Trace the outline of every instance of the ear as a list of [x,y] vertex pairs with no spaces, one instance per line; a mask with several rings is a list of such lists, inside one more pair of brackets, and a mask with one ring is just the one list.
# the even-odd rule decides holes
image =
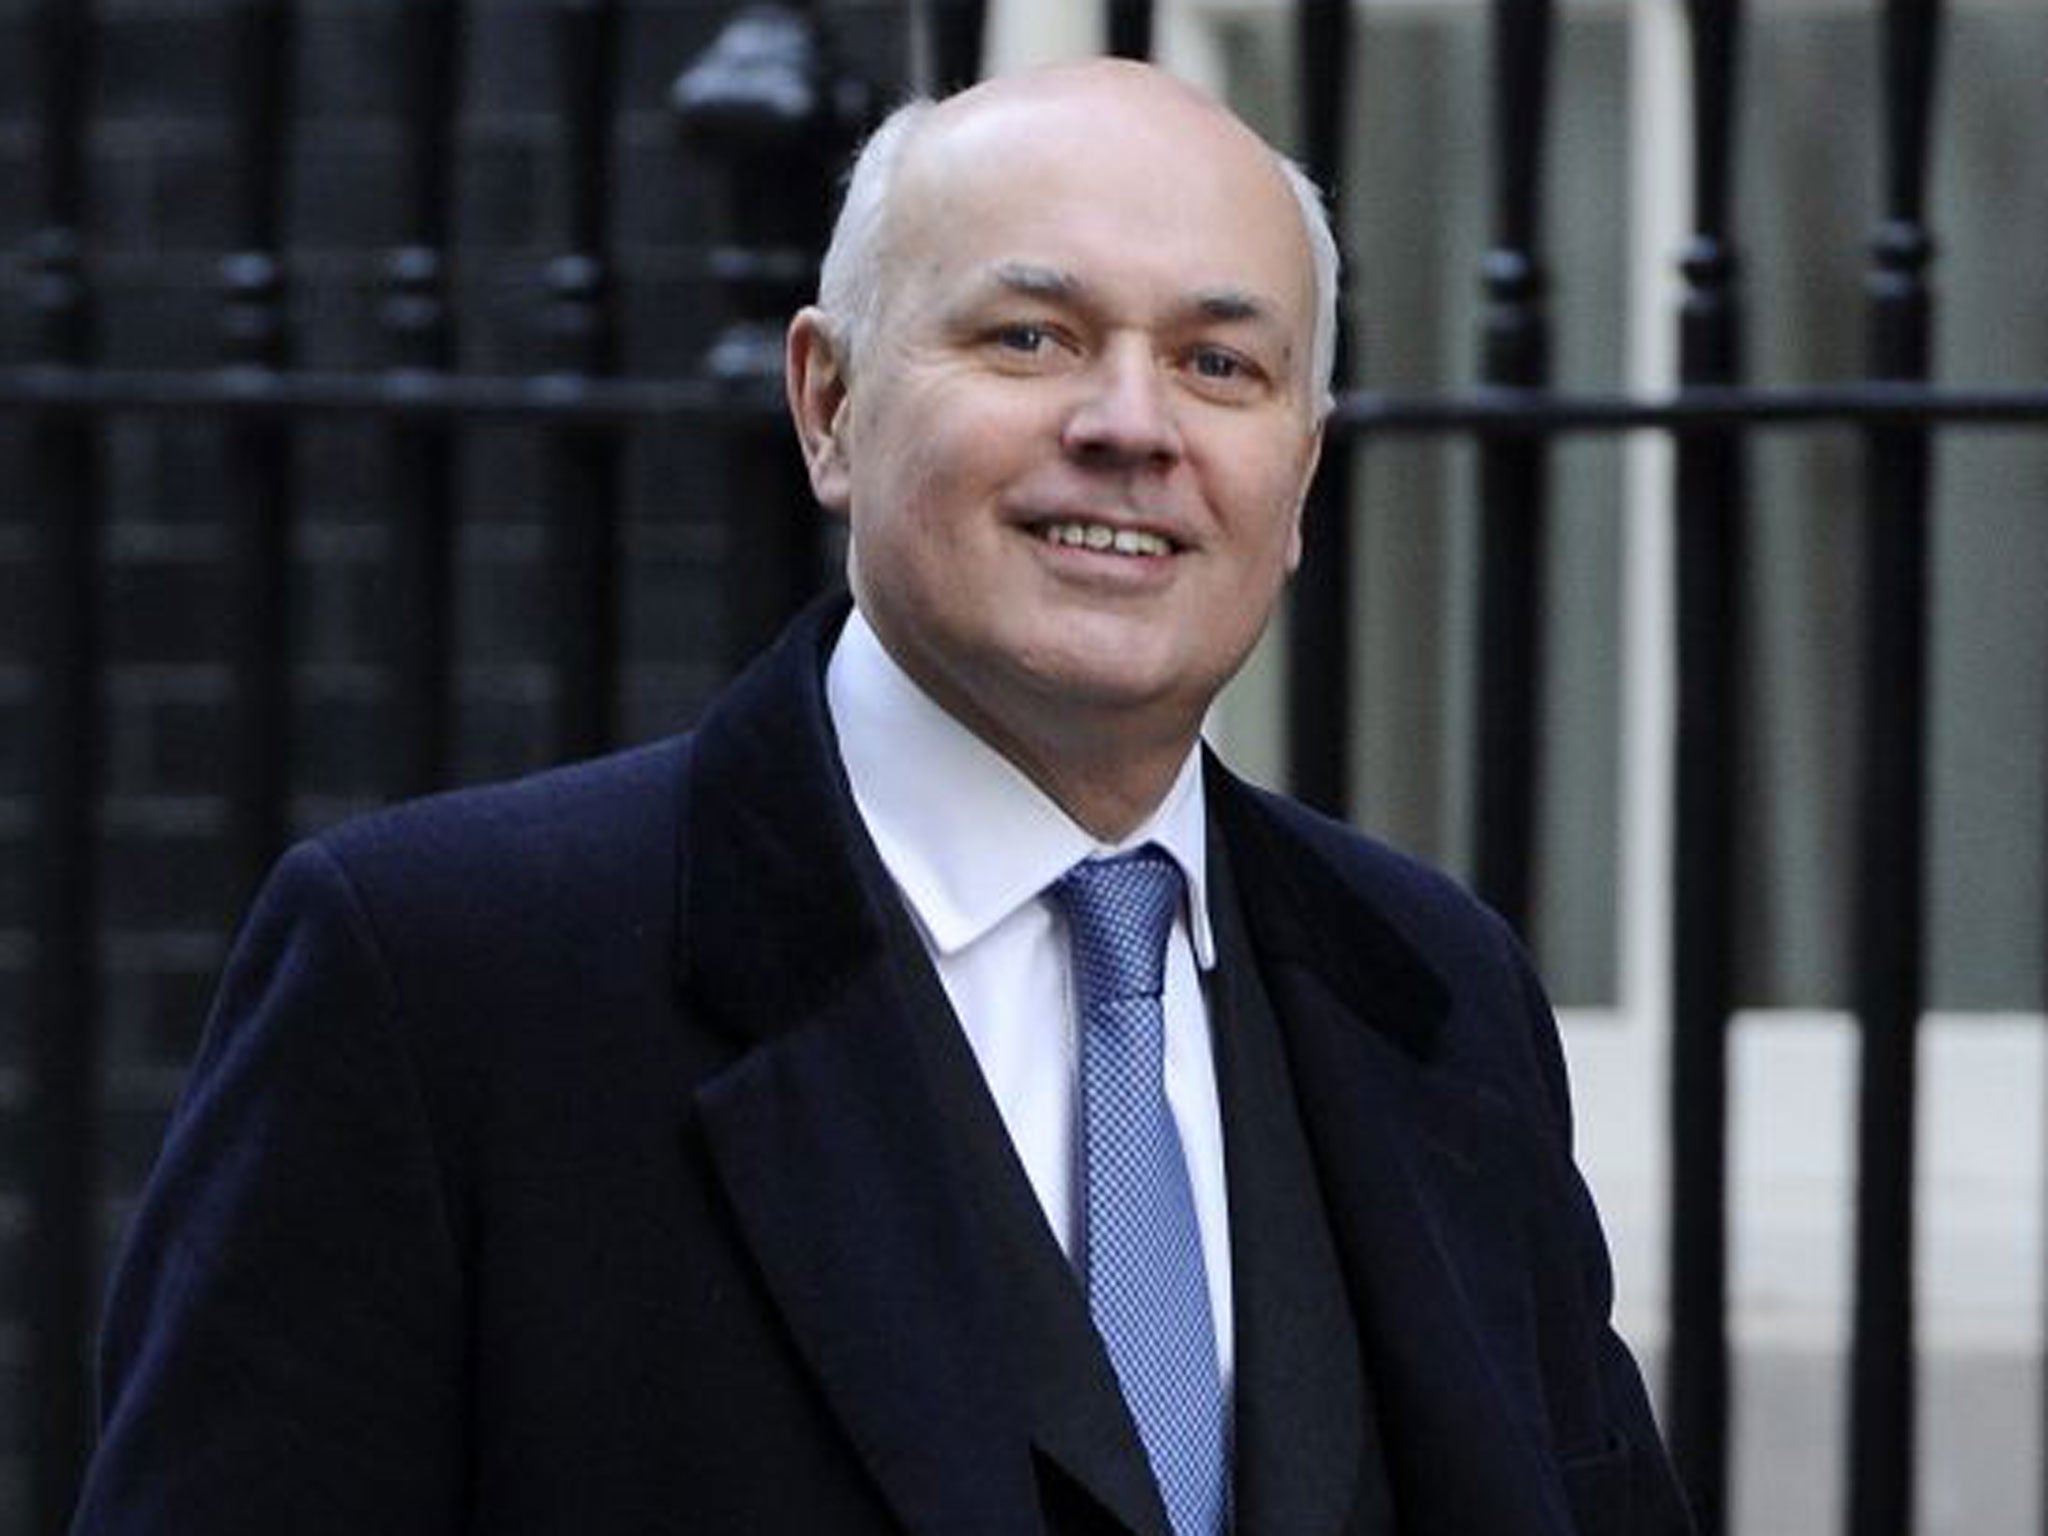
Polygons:
[[815,307],[805,307],[790,321],[785,348],[785,381],[788,403],[804,457],[814,495],[822,507],[845,516],[850,504],[850,464],[845,438],[849,420],[850,392],[845,362],[825,315]]
[[1306,502],[1319,463],[1325,436],[1325,419],[1318,416],[1305,449],[1303,465],[1291,514],[1292,522],[1286,559],[1286,569],[1290,575],[1298,568],[1303,554],[1303,525]]

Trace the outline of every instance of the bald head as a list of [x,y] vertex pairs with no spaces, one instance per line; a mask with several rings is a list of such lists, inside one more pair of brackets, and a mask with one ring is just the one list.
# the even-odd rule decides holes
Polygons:
[[1257,136],[1207,96],[1147,66],[1099,61],[996,82],[898,115],[863,154],[822,280],[821,302],[793,317],[784,349],[787,396],[817,502],[849,522],[848,584],[884,649],[930,698],[1033,780],[1080,825],[1114,841],[1154,809],[1185,762],[1216,693],[1248,656],[1302,553],[1302,511],[1321,448],[1334,275],[1318,199]]
[[1094,59],[983,82],[942,101],[914,100],[896,109],[868,139],[853,166],[821,272],[819,306],[836,333],[846,363],[853,368],[876,330],[895,286],[915,277],[915,256],[902,237],[916,217],[946,203],[948,181],[969,180],[1004,147],[1030,142],[1085,173],[1092,149],[1113,134],[1125,150],[1153,158],[1162,185],[1233,175],[1298,232],[1300,256],[1311,287],[1314,325],[1305,374],[1321,406],[1327,407],[1335,353],[1338,253],[1321,194],[1309,179],[1211,96],[1153,66],[1120,59]]

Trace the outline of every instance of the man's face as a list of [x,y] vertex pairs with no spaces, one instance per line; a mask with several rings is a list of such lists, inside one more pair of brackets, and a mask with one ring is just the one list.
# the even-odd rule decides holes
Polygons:
[[909,146],[886,240],[887,286],[878,319],[810,458],[820,500],[851,517],[854,589],[884,645],[942,705],[1001,748],[1028,760],[1038,739],[1106,732],[1192,737],[1205,708],[1254,643],[1300,553],[1299,510],[1319,444],[1318,384],[1308,377],[1314,306],[1313,275],[1299,209],[1269,154],[1247,131],[1170,82],[1115,73],[1029,86],[980,104],[940,107]]

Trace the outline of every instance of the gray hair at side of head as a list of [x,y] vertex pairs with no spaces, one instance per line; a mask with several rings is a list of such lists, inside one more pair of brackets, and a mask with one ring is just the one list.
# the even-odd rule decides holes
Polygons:
[[1312,342],[1310,379],[1317,385],[1319,414],[1327,414],[1335,404],[1333,392],[1340,303],[1341,257],[1326,198],[1315,182],[1294,160],[1275,151],[1275,156],[1300,210],[1312,260],[1315,296],[1315,322]]
[[821,264],[818,300],[844,367],[850,372],[880,314],[884,287],[884,241],[887,207],[907,143],[914,130],[937,104],[929,98],[913,98],[896,107],[863,143],[847,174],[844,197]]
[[[930,98],[913,98],[896,107],[863,143],[847,176],[845,194],[821,265],[818,301],[844,365],[849,373],[880,315],[885,283],[884,239],[888,206],[907,142],[936,103]],[[1299,207],[1312,260],[1315,294],[1315,318],[1309,376],[1317,384],[1319,413],[1331,409],[1338,321],[1340,257],[1325,198],[1312,179],[1291,159],[1274,151],[1274,157]]]

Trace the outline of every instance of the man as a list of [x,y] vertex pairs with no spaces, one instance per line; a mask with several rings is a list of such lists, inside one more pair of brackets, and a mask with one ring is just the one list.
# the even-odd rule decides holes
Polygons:
[[83,1532],[1394,1533],[1410,1536],[1665,1536],[1685,1526],[1633,1364],[1609,1328],[1604,1247],[1573,1163],[1555,1026],[1512,939],[1445,880],[1231,776],[1197,745],[1202,714],[1257,637],[1300,553],[1300,507],[1318,452],[1334,311],[1334,259],[1312,191],[1220,106],[1148,67],[1102,61],[990,84],[895,118],[862,155],[820,287],[788,334],[789,398],[818,500],[850,521],[852,595],[811,611],[685,738],[515,785],[400,808],[320,837],[285,860],[249,922],[112,1293],[105,1343],[106,1431],[79,1519]]

